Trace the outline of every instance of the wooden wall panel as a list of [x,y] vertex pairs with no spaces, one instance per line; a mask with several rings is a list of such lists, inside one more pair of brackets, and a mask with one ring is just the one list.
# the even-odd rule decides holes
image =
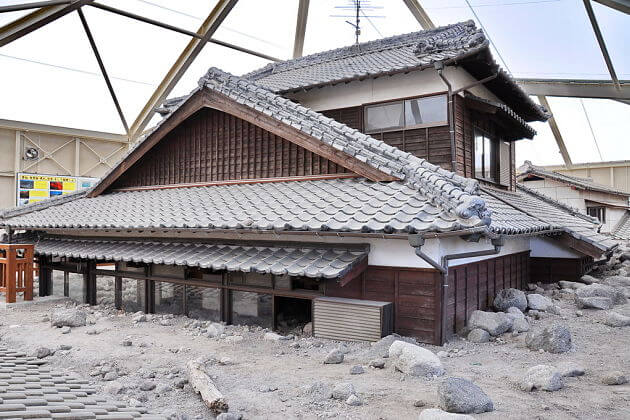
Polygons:
[[191,116],[163,138],[159,143],[134,165],[114,184],[113,188],[216,181],[344,173],[346,169],[299,146],[245,121],[217,110],[205,108]]
[[522,289],[529,281],[529,251],[520,253],[514,254],[457,266],[449,268],[447,295],[447,306],[446,310],[447,316],[447,332],[450,336],[464,328],[471,313],[475,310],[487,310],[492,307],[494,298],[497,292],[504,288],[512,287]]
[[440,276],[437,271],[430,269],[421,269],[369,266],[365,273],[342,288],[335,281],[329,281],[326,285],[326,296],[394,302],[394,330],[400,334],[414,337],[423,342],[433,344],[439,344],[440,338],[440,316],[441,312],[440,297]]
[[592,263],[593,259],[591,257],[577,258],[542,258],[530,257],[531,271],[531,281],[535,282],[550,283],[557,282],[561,280],[576,281],[585,273]]

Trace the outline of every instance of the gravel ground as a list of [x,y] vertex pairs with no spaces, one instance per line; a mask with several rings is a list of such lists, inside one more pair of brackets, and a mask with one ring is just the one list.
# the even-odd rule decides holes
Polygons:
[[[56,309],[75,306],[73,301],[63,298],[41,298],[30,304],[17,304],[5,309],[0,330],[2,343],[11,348],[31,352],[42,346],[57,350],[62,346],[71,346],[70,350],[58,350],[47,359],[53,368],[76,373],[91,380],[100,392],[120,393],[115,397],[176,418],[214,418],[188,384],[181,389],[187,360],[203,357],[208,361],[209,371],[233,411],[247,418],[320,418],[395,419],[416,417],[424,408],[438,406],[436,389],[439,379],[418,379],[395,371],[387,358],[384,370],[368,367],[369,361],[380,358],[387,344],[341,343],[323,339],[299,337],[290,340],[270,341],[263,338],[266,330],[256,327],[227,326],[223,337],[209,338],[202,332],[205,325],[184,317],[150,316],[147,322],[133,322],[136,314],[119,312],[109,306],[87,307],[89,326],[73,328],[70,333],[63,334],[61,329],[50,326],[49,314]],[[573,350],[563,354],[531,352],[524,345],[524,333],[514,336],[508,333],[489,343],[475,344],[456,338],[443,347],[424,346],[435,353],[443,351],[442,360],[448,376],[466,377],[481,387],[494,402],[495,411],[473,416],[482,419],[628,419],[630,410],[630,385],[606,386],[600,382],[604,374],[615,369],[630,376],[630,327],[612,328],[602,324],[605,311],[583,310],[580,317],[570,294],[548,291],[561,310],[559,315],[547,314],[531,323],[534,329],[557,322],[567,325],[572,334]],[[519,389],[518,382],[528,368],[540,364],[556,365],[568,361],[575,362],[586,369],[586,376],[566,379],[566,388],[555,392],[524,392]],[[338,382],[352,382],[363,404],[355,407],[327,397],[330,390]],[[323,365],[327,352],[342,345],[348,351],[342,364]],[[616,312],[630,316],[630,303],[614,307]],[[351,376],[350,367],[363,364],[366,373]]]

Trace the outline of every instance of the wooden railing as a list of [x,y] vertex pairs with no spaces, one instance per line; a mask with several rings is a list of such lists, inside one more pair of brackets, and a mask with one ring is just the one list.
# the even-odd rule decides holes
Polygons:
[[5,294],[6,303],[12,303],[16,302],[16,297],[18,293],[23,293],[24,300],[28,301],[33,299],[33,263],[34,245],[30,244],[0,244],[0,292]]

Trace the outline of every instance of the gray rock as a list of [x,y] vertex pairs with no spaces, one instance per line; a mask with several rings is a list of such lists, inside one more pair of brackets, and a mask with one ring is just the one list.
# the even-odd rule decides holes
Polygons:
[[525,317],[524,313],[519,309],[515,307],[509,307],[506,312],[512,319],[523,318]]
[[478,328],[474,328],[476,329],[471,330],[467,337],[468,341],[475,343],[484,343],[489,342],[490,338],[490,334],[486,331],[482,329]]
[[42,359],[52,355],[54,353],[50,348],[44,347],[40,347],[35,350],[35,356],[40,359]]
[[160,385],[156,387],[156,393],[161,394],[165,394],[171,391],[172,391],[172,389],[170,385],[166,384],[160,384]]
[[131,340],[123,340],[122,342],[122,346],[127,347],[133,346],[131,345],[133,344]]
[[610,298],[604,297],[582,297],[576,296],[575,299],[576,306],[581,309],[589,309],[608,310],[613,308],[613,302]]
[[75,308],[68,309],[61,309],[53,311],[51,318],[51,325],[57,327],[62,327],[66,326],[71,327],[78,327],[86,325],[87,315],[83,310]]
[[628,383],[628,379],[622,372],[618,371],[611,371],[613,372],[606,373],[602,378],[602,383],[606,385],[622,385]]
[[607,285],[613,287],[630,287],[630,277],[622,276],[613,276],[606,278],[601,282]]
[[496,336],[506,332],[512,327],[512,318],[503,312],[487,312],[476,310],[472,312],[472,313],[468,321],[468,326],[472,329],[479,328],[485,330],[491,335]]
[[621,289],[606,285],[602,284],[592,284],[583,287],[576,290],[576,298],[600,297],[609,298],[615,305],[620,304],[624,304],[628,301]]
[[62,345],[59,345],[58,349],[61,350],[68,350],[72,349],[72,346],[70,345],[64,344],[60,344]]
[[521,380],[520,385],[521,390],[526,391],[540,390],[549,391],[555,391],[563,388],[564,386],[563,378],[560,372],[552,366],[544,365],[538,365],[529,369],[523,379]]
[[147,319],[146,315],[142,314],[141,315],[137,315],[133,317],[132,321],[136,323],[145,322],[147,321]]
[[61,333],[63,334],[67,334],[71,332],[71,328],[67,326],[65,326],[61,328]]
[[104,375],[103,380],[108,381],[112,381],[118,379],[118,373],[115,371],[111,371],[109,372],[108,372]]
[[176,380],[173,384],[174,387],[178,389],[183,389],[184,387],[188,382],[188,380],[183,378]]
[[630,317],[611,311],[606,313],[606,317],[603,324],[613,327],[621,327],[630,326]]
[[527,307],[527,300],[526,296],[524,292],[520,290],[512,288],[500,290],[496,296],[494,300],[494,307],[499,311],[505,311],[511,307],[516,307],[522,311],[524,311]]
[[524,332],[528,332],[530,328],[530,325],[526,318],[519,318],[514,320],[512,326],[511,330],[514,332],[519,333]]
[[465,379],[452,377],[444,380],[438,385],[437,390],[440,408],[448,412],[469,414],[470,413],[482,413],[494,410],[493,403],[480,387]]
[[558,364],[557,368],[560,373],[563,377],[576,377],[585,375],[585,370],[582,366],[577,364],[573,362],[563,362]]
[[445,371],[438,357],[430,351],[414,344],[402,341],[396,341],[389,347],[389,356],[393,361],[394,368],[399,371],[412,376],[428,377],[445,375]]
[[365,373],[363,366],[359,365],[355,365],[350,368],[350,374],[353,375],[357,375]]
[[310,385],[304,386],[302,388],[302,393],[310,397],[311,401],[319,402],[327,400],[332,398],[332,392],[329,386],[321,381],[317,381]]
[[529,294],[527,296],[528,306],[530,309],[542,311],[547,311],[548,308],[553,306],[553,302],[548,298],[542,295],[538,294]]
[[558,282],[561,288],[564,289],[572,290],[576,290],[582,287],[584,287],[584,283],[575,282],[571,281],[566,281],[562,280]]
[[335,349],[330,352],[329,352],[324,361],[324,364],[339,364],[343,362],[344,358],[344,353],[342,352],[338,349]]
[[218,337],[225,332],[225,328],[222,324],[218,323],[212,323],[212,324],[208,326],[206,333],[208,337],[213,338]]
[[346,401],[346,404],[350,406],[360,406],[364,403],[362,401],[357,395],[353,394],[349,396]]
[[620,262],[625,262],[626,260],[630,260],[630,252],[622,252],[624,253],[620,254],[618,258]]
[[302,334],[307,337],[309,337],[313,335],[313,326],[312,322],[309,322],[305,324],[302,330]]
[[121,394],[125,392],[126,388],[123,384],[117,381],[112,381],[110,382],[104,386],[103,390],[107,393],[113,395],[117,395]]
[[599,279],[596,278],[589,275],[584,275],[578,280],[583,283],[588,285],[593,284],[599,282]]
[[417,420],[476,420],[472,416],[464,414],[449,413],[437,408],[430,409],[426,409],[421,412]]
[[150,391],[155,389],[156,388],[156,384],[154,382],[150,381],[143,381],[140,385],[140,389],[143,391]]
[[347,400],[351,395],[356,394],[353,384],[348,382],[340,382],[342,383],[337,383],[334,387],[332,391],[332,398],[339,400]]
[[535,351],[542,350],[552,353],[561,353],[569,351],[571,348],[571,332],[564,326],[559,324],[555,324],[550,326],[534,330],[528,332],[525,338],[525,342],[528,348]]
[[385,366],[385,361],[383,360],[376,359],[370,361],[369,364],[370,367],[378,369],[383,369]]
[[268,332],[264,334],[264,340],[273,341],[279,341],[283,339],[284,338],[280,335],[276,333],[272,332]]

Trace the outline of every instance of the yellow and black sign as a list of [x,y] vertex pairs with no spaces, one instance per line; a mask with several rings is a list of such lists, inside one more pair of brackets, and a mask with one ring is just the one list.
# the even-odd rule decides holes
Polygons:
[[20,173],[19,172],[17,182],[17,205],[23,205],[66,194],[82,189],[92,187],[98,179],[96,178],[30,174]]

